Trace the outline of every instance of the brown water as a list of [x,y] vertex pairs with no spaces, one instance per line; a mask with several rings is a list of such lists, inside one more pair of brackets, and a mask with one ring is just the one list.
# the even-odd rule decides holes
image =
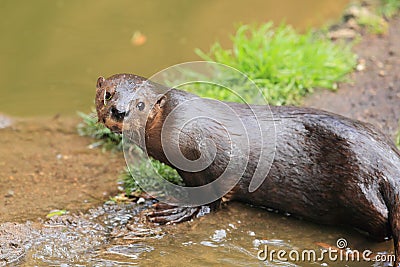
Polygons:
[[[135,205],[105,205],[80,216],[66,215],[46,221],[43,227],[34,224],[18,225],[0,224],[0,232],[10,230],[15,233],[13,247],[18,246],[27,250],[15,251],[14,259],[23,256],[18,262],[22,266],[176,266],[180,264],[184,266],[333,266],[349,266],[353,267],[370,266],[389,266],[381,262],[356,262],[332,261],[326,256],[324,260],[311,260],[288,262],[283,260],[263,261],[257,258],[258,251],[267,247],[269,251],[273,250],[297,251],[312,250],[319,256],[322,248],[319,242],[323,242],[327,246],[335,246],[338,238],[345,238],[350,248],[361,252],[368,249],[376,253],[392,253],[392,242],[376,243],[371,242],[353,230],[340,229],[320,226],[270,212],[236,203],[231,203],[226,207],[215,213],[209,214],[190,223],[161,227],[143,224],[137,215],[138,209]],[[137,218],[130,222],[129,231],[125,225],[128,219]],[[2,262],[0,256],[0,267]]]
[[234,25],[241,22],[245,23],[273,21],[278,23],[283,20],[301,30],[311,26],[317,26],[338,19],[348,0],[299,0],[232,1],[224,0],[188,1],[180,0],[158,1],[118,0],[113,1],[103,0],[90,1],[86,0],[45,0],[25,1],[3,0],[0,3],[0,74],[0,112],[16,116],[27,116],[63,114],[75,114],[76,110],[89,111],[93,103],[95,81],[99,75],[107,76],[120,72],[127,72],[147,76],[173,64],[199,59],[194,52],[195,47],[206,51],[214,41],[218,40],[228,48],[230,44],[229,37],[234,31]]

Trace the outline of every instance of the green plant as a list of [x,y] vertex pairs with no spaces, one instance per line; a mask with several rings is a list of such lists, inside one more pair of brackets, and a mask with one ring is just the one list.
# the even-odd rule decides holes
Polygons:
[[369,10],[365,8],[364,9],[360,9],[362,10],[356,20],[359,25],[366,28],[368,32],[372,33],[373,34],[383,34],[387,32],[388,28],[388,23],[382,18],[380,14],[374,14],[373,12],[369,12]]
[[391,18],[392,17],[398,13],[400,9],[400,0],[381,0],[381,5],[380,10],[379,10],[381,14],[387,18]]
[[369,32],[375,34],[385,34],[388,30],[388,23],[385,19],[389,19],[399,13],[400,7],[400,0],[381,0],[377,1],[369,0],[362,2],[358,2],[352,3],[353,10],[353,14],[358,25],[362,26]]
[[54,210],[50,212],[46,215],[46,218],[50,218],[54,216],[61,216],[66,214],[69,212],[66,210]]
[[143,191],[142,190],[139,185],[144,184],[152,188],[157,188],[161,190],[163,189],[163,184],[159,183],[157,179],[154,179],[156,176],[158,174],[166,180],[174,184],[183,185],[182,179],[176,170],[154,159],[150,159],[150,162],[144,161],[140,162],[139,165],[131,168],[131,173],[127,166],[119,177],[123,183],[126,194],[129,195],[132,193],[137,194]]
[[[284,24],[274,29],[272,22],[258,26],[254,25],[243,25],[238,28],[236,33],[232,38],[233,45],[232,49],[224,49],[220,43],[215,43],[207,54],[197,48],[196,53],[205,60],[213,61],[231,66],[248,75],[257,85],[271,104],[279,105],[299,103],[301,98],[311,92],[317,87],[332,89],[336,89],[338,82],[344,80],[346,75],[353,70],[356,63],[356,56],[350,51],[350,46],[342,43],[334,44],[323,36],[310,31],[304,34],[297,34],[292,27]],[[215,89],[202,92],[204,96],[211,97],[218,94]],[[257,93],[249,91],[242,95]]]
[[83,113],[78,111],[78,115],[82,118],[82,122],[77,125],[78,135],[91,137],[98,140],[90,145],[91,148],[100,147],[104,150],[121,151],[122,149],[122,140],[121,135],[114,133],[102,124],[97,122],[98,120],[95,112],[88,114]]
[[[399,127],[396,138],[395,142],[398,148],[400,149],[400,127]],[[399,124],[400,126],[400,123]]]

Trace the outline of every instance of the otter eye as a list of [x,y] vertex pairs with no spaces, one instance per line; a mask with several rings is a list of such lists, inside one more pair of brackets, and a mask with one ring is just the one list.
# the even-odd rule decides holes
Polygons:
[[105,106],[106,104],[106,102],[110,100],[111,100],[112,96],[111,93],[110,93],[106,91],[104,93],[104,100],[103,101]]
[[145,104],[143,102],[139,102],[136,106],[139,110],[140,111],[141,111],[145,108]]

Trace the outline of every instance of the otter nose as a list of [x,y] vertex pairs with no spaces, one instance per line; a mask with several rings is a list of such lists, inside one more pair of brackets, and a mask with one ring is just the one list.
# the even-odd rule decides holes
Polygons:
[[113,107],[111,109],[111,117],[116,120],[118,121],[122,121],[124,118],[126,113],[124,112],[119,111],[117,108]]

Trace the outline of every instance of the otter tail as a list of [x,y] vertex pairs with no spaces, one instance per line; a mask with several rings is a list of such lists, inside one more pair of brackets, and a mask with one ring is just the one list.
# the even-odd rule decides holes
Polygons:
[[[399,241],[400,237],[400,190],[399,183],[394,183],[387,182],[382,188],[382,194],[383,198],[388,210],[388,219],[392,233],[392,238],[393,236],[395,254],[396,258],[394,266],[400,267],[400,245]],[[396,179],[400,179],[400,175],[399,177],[395,177]]]

